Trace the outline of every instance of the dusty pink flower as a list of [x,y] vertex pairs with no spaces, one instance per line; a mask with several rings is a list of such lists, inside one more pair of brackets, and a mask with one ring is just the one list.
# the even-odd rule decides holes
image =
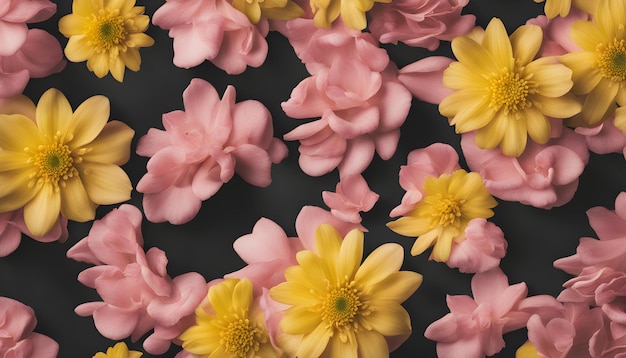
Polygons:
[[541,145],[534,142],[529,142],[523,154],[517,158],[505,156],[499,149],[484,150],[476,146],[473,132],[463,134],[461,144],[468,165],[472,170],[480,173],[484,180],[485,185],[492,195],[504,200],[521,202],[521,203],[547,209],[563,205],[571,200],[578,187],[579,177],[582,173],[589,158],[588,149],[583,137],[564,127],[560,137],[551,139],[545,144]]
[[200,274],[194,272],[184,274],[171,278],[166,271],[167,259],[163,251],[154,247],[144,253],[141,229],[142,214],[136,207],[126,204],[111,211],[101,219],[94,222],[88,236],[80,241],[68,251],[67,256],[72,259],[97,265],[80,272],[78,280],[86,286],[96,289],[103,301],[87,302],[76,307],[75,312],[81,316],[93,316],[95,326],[102,335],[113,340],[119,340],[130,336],[132,341],[136,341],[154,328],[154,333],[143,342],[144,349],[152,354],[163,354],[169,347],[172,339],[176,337],[186,328],[182,323],[188,323],[187,316],[193,315],[194,310],[206,294],[206,282]]
[[33,332],[36,326],[37,322],[33,309],[16,300],[5,297],[0,297],[0,356],[8,358],[28,358],[32,357],[43,358],[56,358],[59,350],[59,344],[49,337],[39,333]]
[[193,79],[183,94],[184,111],[179,110],[163,114],[164,131],[153,128],[139,140],[137,151],[139,155],[151,157],[147,165],[147,172],[137,185],[137,191],[144,193],[143,205],[146,218],[153,222],[169,221],[174,224],[186,223],[196,215],[203,201],[215,194],[236,173],[250,184],[262,187],[271,184],[271,164],[280,162],[287,154],[287,146],[273,136],[273,127],[270,112],[260,102],[251,100],[235,103],[235,88],[228,86],[221,101],[211,84],[201,79]]
[[455,37],[466,34],[474,27],[476,19],[474,15],[461,15],[464,6],[468,4],[469,0],[396,0],[386,3],[376,3],[369,13],[370,19],[369,28],[374,36],[382,43],[393,43],[402,42],[410,46],[427,48],[432,51],[438,47],[441,40],[450,41]]
[[616,332],[615,327],[610,320],[605,317],[604,323],[600,329],[594,333],[589,342],[590,347],[589,351],[591,358],[621,358],[626,357],[626,332]]
[[357,224],[362,221],[360,212],[366,212],[373,208],[379,197],[379,195],[372,191],[365,180],[361,175],[350,175],[340,179],[336,187],[336,192],[332,192],[326,191],[322,192],[322,197],[324,202],[331,210],[331,214],[340,220]]
[[22,93],[29,79],[45,77],[62,70],[66,64],[60,44],[55,37],[43,30],[37,29],[28,29],[27,24],[43,21],[51,17],[56,11],[56,5],[48,0],[2,0],[0,4],[0,59],[0,98],[8,98]]
[[499,352],[505,345],[502,334],[524,327],[529,316],[518,311],[518,305],[523,301],[527,294],[527,288],[524,282],[509,286],[507,277],[498,267],[486,272],[475,274],[471,281],[471,285],[474,298],[465,295],[447,296],[446,300],[450,309],[450,313],[429,325],[424,334],[429,339],[437,341],[437,352],[439,357],[444,358],[462,357],[471,358],[479,358]]
[[372,71],[367,64],[342,57],[336,57],[329,68],[324,68],[312,76],[305,79],[294,88],[288,101],[282,103],[282,108],[288,116],[295,118],[321,118],[301,125],[284,135],[284,140],[300,140],[300,153],[299,164],[304,172],[313,176],[320,176],[338,168],[340,176],[359,174],[368,167],[376,151],[383,160],[389,159],[395,152],[400,134],[399,127],[404,123],[411,105],[411,93],[397,81],[397,70],[391,66],[383,72]]
[[464,232],[464,239],[458,241],[453,244],[449,259],[445,262],[449,267],[458,268],[460,272],[469,273],[475,273],[484,272],[499,266],[501,260],[505,255],[508,244],[501,229],[493,223],[481,218],[477,218],[470,221]]
[[177,67],[188,68],[197,66],[207,59],[229,74],[238,74],[243,72],[247,66],[258,67],[265,61],[268,48],[265,38],[269,30],[269,25],[266,19],[261,19],[257,25],[251,24],[245,14],[236,9],[227,0],[199,0],[195,1],[181,0],[168,0],[162,6],[155,11],[152,20],[154,24],[169,31],[169,36],[173,38],[174,56],[173,62]]

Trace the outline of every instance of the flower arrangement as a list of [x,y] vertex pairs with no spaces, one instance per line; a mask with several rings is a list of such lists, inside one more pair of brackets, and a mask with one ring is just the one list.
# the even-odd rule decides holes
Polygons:
[[496,0],[346,0],[316,1],[162,0],[75,0],[67,2],[0,0],[0,235],[0,355],[8,357],[324,357],[618,357],[626,354],[626,268],[624,264],[626,228],[625,159],[626,2],[622,0],[521,0],[505,4]]

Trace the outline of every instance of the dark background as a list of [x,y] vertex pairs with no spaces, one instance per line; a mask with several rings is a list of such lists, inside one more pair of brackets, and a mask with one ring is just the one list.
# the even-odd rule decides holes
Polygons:
[[[25,92],[35,103],[47,88],[56,87],[66,95],[74,108],[89,97],[98,94],[106,95],[111,101],[111,119],[118,119],[130,125],[136,132],[131,148],[132,158],[124,167],[135,186],[144,173],[147,159],[134,154],[137,141],[151,127],[162,128],[161,114],[182,108],[182,93],[192,78],[198,77],[210,81],[221,95],[229,83],[237,89],[237,101],[256,98],[269,108],[273,115],[275,136],[280,138],[302,121],[286,117],[279,104],[288,99],[291,91],[308,74],[284,37],[277,33],[268,34],[269,53],[264,65],[259,68],[249,68],[241,75],[228,75],[208,62],[188,70],[175,67],[172,62],[172,41],[165,30],[151,25],[147,33],[155,39],[155,45],[141,50],[142,64],[139,73],[127,71],[123,83],[118,83],[110,75],[100,80],[87,70],[85,63],[68,63],[64,71],[43,79],[32,79]],[[232,248],[232,241],[249,232],[259,218],[266,217],[278,223],[289,236],[295,236],[294,221],[303,205],[324,206],[320,195],[323,190],[334,191],[338,176],[336,172],[320,177],[309,177],[298,168],[298,142],[287,142],[290,156],[272,169],[273,183],[265,189],[248,184],[236,176],[213,197],[206,201],[195,219],[186,225],[156,224],[144,221],[143,228],[146,249],[155,245],[165,251],[169,259],[168,272],[172,277],[190,271],[200,272],[208,282],[244,266]],[[574,199],[565,206],[548,211],[516,203],[500,201],[491,220],[502,228],[510,247],[501,265],[511,284],[526,281],[530,295],[544,294],[557,295],[568,275],[552,267],[554,259],[574,254],[578,239],[583,236],[595,236],[587,221],[585,210],[600,205],[613,209],[615,197],[625,188],[626,168],[622,154],[592,155]],[[398,150],[390,160],[382,161],[377,157],[363,174],[373,191],[382,196],[371,212],[363,214],[363,225],[370,230],[366,235],[366,254],[385,242],[397,242],[406,249],[404,269],[419,272],[424,276],[423,285],[404,303],[412,318],[413,334],[391,357],[435,357],[435,343],[422,336],[426,327],[449,312],[445,302],[445,294],[470,294],[470,276],[440,263],[428,261],[427,254],[412,258],[409,253],[413,240],[393,233],[385,225],[390,219],[387,213],[399,203],[404,192],[398,184],[398,172],[410,151],[437,142],[449,143],[459,151],[459,138],[433,105],[415,100],[403,128]],[[71,223],[69,227],[70,236],[66,243],[40,243],[25,237],[15,253],[0,259],[0,295],[17,299],[35,310],[38,320],[36,331],[48,335],[60,344],[59,357],[88,357],[116,343],[100,336],[91,317],[80,317],[72,311],[78,304],[99,299],[95,291],[80,284],[76,279],[79,272],[91,266],[65,258],[67,250],[87,234],[92,223]],[[477,24],[484,27],[493,16],[501,18],[510,32],[530,18],[542,13],[544,5],[528,0],[472,0],[464,12],[477,14]],[[384,45],[399,68],[431,54],[451,56],[449,43],[443,43],[435,53],[400,45]],[[71,1],[57,1],[58,13],[46,22],[30,25],[48,30],[65,46],[67,40],[58,31],[58,18],[71,12]],[[497,357],[513,357],[515,350],[527,339],[524,329],[505,335],[507,346]],[[150,17],[164,0],[139,1]],[[131,203],[141,208],[141,194],[133,190]],[[103,217],[112,207],[98,208],[98,217]],[[174,346],[164,357],[173,357],[180,347]],[[133,349],[143,351],[140,342],[133,344],[127,341]]]

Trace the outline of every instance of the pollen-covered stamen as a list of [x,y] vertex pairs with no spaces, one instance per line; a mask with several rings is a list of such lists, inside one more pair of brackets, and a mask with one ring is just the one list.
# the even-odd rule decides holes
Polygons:
[[617,82],[622,81],[626,79],[626,48],[625,40],[619,40],[615,39],[612,43],[604,44],[599,44],[597,48],[598,55],[597,58],[597,65],[600,71],[603,76]]
[[334,328],[339,330],[346,329],[355,329],[358,327],[357,316],[366,314],[364,305],[361,298],[361,294],[357,288],[354,281],[342,283],[334,287],[329,286],[329,290],[325,298],[322,303],[320,312],[322,320],[326,322],[328,328]]
[[503,108],[505,114],[523,109],[529,105],[528,96],[532,91],[531,84],[528,80],[524,78],[516,71],[512,71],[505,69],[498,74],[494,74],[489,80],[490,84],[487,90],[490,102],[489,106],[497,111]]
[[267,341],[262,329],[255,324],[252,324],[248,318],[241,318],[235,315],[234,319],[227,324],[225,329],[220,332],[220,342],[226,352],[230,353],[240,358],[247,357],[250,351],[258,351],[261,343],[266,343]]
[[55,143],[46,145],[40,145],[34,150],[25,147],[25,151],[33,153],[29,160],[35,167],[38,170],[32,175],[33,179],[42,180],[46,183],[54,185],[57,190],[59,183],[72,177],[78,173],[74,166],[75,160],[70,149],[67,145],[56,142]]
[[452,195],[443,195],[439,194],[431,198],[433,203],[430,212],[431,224],[431,228],[439,226],[454,226],[458,224],[462,215],[461,206],[462,203],[458,202]]
[[119,15],[119,10],[102,9],[96,14],[92,14],[91,18],[88,22],[86,33],[90,43],[93,45],[98,53],[106,52],[114,48],[120,47],[122,51],[125,47],[124,42],[128,34],[125,25],[125,21],[123,17]]

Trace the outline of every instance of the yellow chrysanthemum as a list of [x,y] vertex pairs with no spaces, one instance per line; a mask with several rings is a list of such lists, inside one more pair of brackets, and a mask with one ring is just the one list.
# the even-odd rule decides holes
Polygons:
[[99,352],[95,354],[92,358],[140,358],[142,355],[142,353],[138,351],[129,350],[127,346],[124,342],[119,342],[112,347],[109,347],[106,352]]
[[516,353],[515,358],[541,358],[544,356],[539,355],[535,347],[530,341],[526,341],[525,343],[516,350]]
[[[620,106],[626,106],[626,32],[625,28],[626,8],[623,0],[598,0],[596,9],[594,21],[577,21],[571,26],[570,37],[582,50],[561,56],[559,60],[572,70],[574,85],[571,92],[581,95],[586,95],[580,118],[574,125],[591,127],[596,126],[613,113],[616,103]],[[616,122],[623,120],[616,118]]]
[[444,72],[443,81],[445,86],[456,91],[445,98],[438,106],[441,114],[450,118],[450,123],[454,125],[457,133],[464,133],[476,130],[476,144],[483,149],[491,149],[499,146],[505,155],[517,157],[525,150],[528,135],[537,143],[546,143],[550,136],[551,126],[546,116],[558,118],[568,118],[580,112],[580,104],[573,95],[568,93],[572,86],[571,71],[566,67],[548,58],[533,60],[541,45],[543,35],[540,27],[533,25],[524,25],[517,29],[509,38],[502,22],[495,18],[490,21],[481,39],[477,40],[475,35],[457,37],[452,42],[452,49],[458,61],[451,64]]
[[227,279],[217,285],[210,287],[207,296],[195,310],[196,324],[183,332],[179,337],[183,341],[182,347],[199,358],[217,357],[224,358],[253,358],[257,357],[270,358],[283,356],[273,348],[266,329],[263,311],[257,305],[253,305],[253,287],[250,279]]
[[26,225],[35,236],[45,235],[53,226],[60,214],[71,220],[83,222],[93,219],[97,205],[119,203],[129,199],[132,188],[129,178],[119,166],[127,162],[130,154],[130,143],[135,131],[119,121],[108,122],[110,107],[108,99],[103,96],[94,96],[82,103],[74,112],[65,96],[56,89],[50,89],[42,95],[36,107],[33,102],[23,97],[18,97],[24,108],[17,114],[0,114],[0,164],[0,212],[7,212],[24,207],[24,217]]
[[138,71],[141,63],[139,48],[153,46],[154,40],[144,33],[149,24],[149,17],[144,14],[144,6],[135,6],[135,0],[102,0],[98,1],[86,0],[74,0],[72,7],[72,13],[61,18],[59,22],[59,31],[69,39],[64,53],[70,61],[77,62],[87,61],[87,68],[101,78],[110,72],[116,80],[122,82],[126,67],[133,71]]
[[410,317],[401,305],[421,284],[422,276],[414,272],[400,270],[404,256],[402,247],[396,244],[385,244],[374,250],[361,265],[363,253],[363,233],[356,229],[348,233],[343,241],[339,233],[331,225],[323,224],[316,230],[316,252],[304,250],[297,253],[298,265],[288,268],[285,272],[286,281],[271,289],[270,294],[274,300],[291,306],[286,311],[279,325],[284,334],[278,337],[279,344],[291,357],[369,357],[374,358],[387,357],[389,352],[385,337],[390,336],[408,337],[411,331]]
[[545,2],[544,12],[549,19],[555,18],[557,16],[566,17],[570,12],[572,5],[588,13],[592,14],[595,8],[595,4],[596,0],[533,0],[537,3]]
[[468,173],[461,168],[450,174],[443,174],[437,178],[429,176],[424,183],[424,197],[417,203],[412,211],[405,216],[387,224],[390,229],[402,235],[417,237],[411,251],[412,256],[418,255],[434,245],[432,256],[435,261],[446,262],[449,258],[453,240],[463,240],[465,230],[470,220],[477,218],[488,218],[494,215],[492,209],[498,202],[492,197],[483,184],[481,176],[477,173],[472,172]]
[[304,14],[304,10],[292,0],[233,0],[232,3],[233,7],[245,14],[253,25],[254,24],[258,23],[261,17],[278,20],[289,20],[297,18]]
[[375,2],[390,3],[392,0],[310,0],[310,6],[314,15],[314,23],[317,27],[324,28],[330,28],[332,23],[340,16],[345,24],[349,27],[358,30],[362,30],[366,28],[367,22],[365,13],[371,10]]

